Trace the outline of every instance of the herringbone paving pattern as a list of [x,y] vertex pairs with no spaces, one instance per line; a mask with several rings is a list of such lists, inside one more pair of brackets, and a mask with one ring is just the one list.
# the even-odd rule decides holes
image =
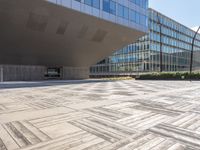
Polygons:
[[51,82],[25,83],[21,84],[9,83],[9,87],[5,84],[0,84],[0,150],[200,150],[200,82],[196,81],[192,82],[186,81],[136,81],[132,80],[116,81],[84,80],[86,81]]

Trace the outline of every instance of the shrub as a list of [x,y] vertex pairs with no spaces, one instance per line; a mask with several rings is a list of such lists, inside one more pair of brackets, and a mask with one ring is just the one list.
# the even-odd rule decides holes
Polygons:
[[190,76],[190,73],[186,72],[179,72],[173,73],[169,73],[163,72],[165,73],[154,73],[144,74],[140,75],[137,79],[144,80],[190,80],[188,79],[196,80],[200,80],[200,73],[198,72],[193,73],[195,72],[193,72]]

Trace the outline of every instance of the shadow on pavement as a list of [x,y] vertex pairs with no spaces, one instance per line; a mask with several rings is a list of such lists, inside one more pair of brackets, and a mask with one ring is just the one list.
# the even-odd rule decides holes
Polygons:
[[36,87],[53,86],[62,85],[79,84],[91,83],[106,82],[112,82],[114,81],[102,80],[49,80],[51,81],[47,80],[49,81],[26,81],[8,82],[4,82],[0,83],[0,89],[4,89],[17,88],[23,88]]

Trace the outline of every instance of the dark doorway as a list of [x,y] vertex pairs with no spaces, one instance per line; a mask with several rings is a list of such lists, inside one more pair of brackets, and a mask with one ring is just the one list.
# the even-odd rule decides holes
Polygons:
[[47,67],[47,70],[45,76],[47,79],[61,79],[62,77],[62,67]]

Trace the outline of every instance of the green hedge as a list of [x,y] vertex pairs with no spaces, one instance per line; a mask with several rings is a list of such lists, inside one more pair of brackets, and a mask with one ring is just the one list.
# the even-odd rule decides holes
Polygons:
[[196,80],[200,80],[200,75],[199,71],[198,73],[192,73],[190,77],[190,73],[186,72],[182,73],[178,72],[176,73],[154,73],[144,74],[140,75],[137,79],[146,80],[190,80],[188,79]]

